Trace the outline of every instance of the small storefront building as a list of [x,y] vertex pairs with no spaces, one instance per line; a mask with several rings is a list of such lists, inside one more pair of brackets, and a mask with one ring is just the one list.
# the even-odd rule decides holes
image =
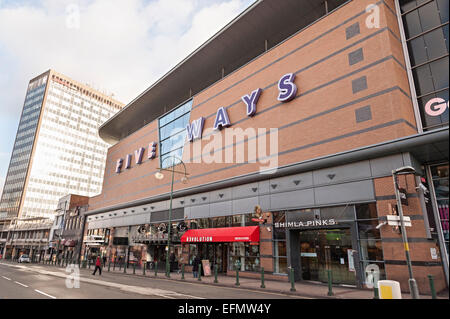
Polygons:
[[192,265],[193,260],[197,255],[202,260],[208,261],[212,270],[217,264],[217,269],[220,274],[228,271],[232,271],[238,268],[242,271],[251,271],[255,272],[260,270],[259,250],[260,240],[260,233],[259,226],[245,226],[243,227],[234,227],[195,229],[187,230],[181,238],[183,248],[185,264]]

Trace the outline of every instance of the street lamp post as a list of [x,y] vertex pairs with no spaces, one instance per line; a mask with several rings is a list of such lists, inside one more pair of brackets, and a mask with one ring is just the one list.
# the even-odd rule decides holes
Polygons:
[[[172,224],[171,226],[172,220],[171,222],[172,212],[173,186],[174,182],[174,173],[180,173],[184,175],[181,179],[181,181],[183,184],[187,183],[187,177],[186,166],[182,160],[175,156],[171,155],[164,158],[161,162],[162,167],[163,162],[169,158],[173,158],[179,161],[179,163],[172,162],[172,166],[170,170],[162,168],[159,168],[155,175],[156,179],[162,180],[165,176],[160,172],[163,170],[172,172],[171,186],[170,197],[170,203],[168,221],[168,239],[167,243],[166,264],[166,276],[170,279],[170,268],[169,259],[171,239],[171,232]],[[183,164],[184,172],[175,171],[175,165],[179,164]]]
[[409,275],[409,280],[408,280],[410,292],[412,299],[420,299],[416,280],[413,277],[412,267],[407,236],[406,229],[404,223],[402,205],[399,191],[397,175],[402,174],[413,174],[416,172],[414,168],[410,166],[405,166],[392,171],[395,193],[398,209],[403,244],[404,246]]

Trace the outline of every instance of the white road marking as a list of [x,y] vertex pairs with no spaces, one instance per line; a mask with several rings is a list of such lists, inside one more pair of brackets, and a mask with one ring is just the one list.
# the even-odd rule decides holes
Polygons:
[[15,281],[14,282],[24,287],[27,287],[28,289],[28,286],[19,282]]
[[49,297],[53,299],[56,299],[56,297],[50,295],[43,292],[39,290],[35,289],[35,291],[39,293]]
[[3,278],[7,280],[11,280],[11,279],[4,276],[2,276]]

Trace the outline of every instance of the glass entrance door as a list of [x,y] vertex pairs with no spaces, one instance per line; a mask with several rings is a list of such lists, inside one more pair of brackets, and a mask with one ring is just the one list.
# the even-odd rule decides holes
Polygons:
[[333,283],[339,283],[356,285],[356,275],[353,269],[353,261],[349,259],[349,250],[352,251],[351,238],[350,229],[323,229],[319,230],[309,230],[300,232],[300,253],[302,277],[303,280],[309,280],[327,282],[328,278],[327,273],[328,269],[332,271],[332,275]]
[[201,244],[198,244],[199,254],[200,258],[210,260],[211,270],[214,271],[214,265],[217,264],[219,273],[226,272],[227,270],[227,261],[228,243],[205,243]]

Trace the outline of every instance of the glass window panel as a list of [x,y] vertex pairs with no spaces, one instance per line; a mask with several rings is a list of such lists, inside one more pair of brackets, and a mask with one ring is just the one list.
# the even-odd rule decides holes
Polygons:
[[449,177],[449,166],[447,165],[441,165],[439,166],[432,166],[431,169],[433,179]]
[[422,35],[419,37],[412,40],[408,41],[408,50],[410,57],[412,67],[413,66],[418,65],[427,61],[428,61],[428,57],[427,55],[425,43]]
[[274,273],[278,273],[287,274],[288,268],[287,262],[287,258],[285,257],[274,257]]
[[403,16],[405,30],[406,38],[408,39],[422,32],[422,30],[421,26],[418,12],[415,10]]
[[441,21],[436,3],[437,2],[433,1],[423,6],[418,9],[421,24],[424,32],[433,28],[441,24]]
[[359,237],[361,239],[377,239],[381,238],[380,236],[380,232],[376,227],[379,223],[379,219],[373,219],[375,220],[362,221],[358,221],[358,225]]
[[427,93],[435,91],[429,63],[428,65],[427,63],[426,65],[424,65],[414,69],[413,72],[415,81],[415,85],[417,93],[418,96],[423,95]]
[[449,87],[449,59],[450,58],[446,57],[430,63],[431,72],[434,84],[434,90],[438,90]]
[[447,51],[448,53],[449,51],[449,26],[447,23],[447,25],[442,27],[444,37],[446,45]]
[[449,21],[449,0],[436,0],[437,3],[440,15],[441,21],[442,24]]
[[365,204],[355,205],[357,219],[373,219],[378,218],[376,207],[376,203],[372,203],[368,204]]
[[320,216],[321,220],[334,219],[339,222],[340,221],[353,221],[355,218],[354,209],[352,205],[348,206],[338,206],[334,207],[322,208],[320,210]]
[[360,240],[359,243],[360,243],[361,253],[361,260],[380,261],[384,261],[383,257],[382,248],[382,244],[381,240]]
[[402,12],[406,12],[415,8],[419,5],[429,0],[401,0],[400,3],[401,10]]
[[285,241],[275,241],[274,244],[274,256],[287,256],[286,243]]
[[449,182],[448,178],[441,178],[443,179],[439,179],[433,180],[436,196],[436,198],[441,199],[448,199],[449,195]]
[[438,58],[448,53],[448,52],[444,35],[442,28],[439,28],[435,30],[428,33],[423,36],[426,46],[428,56],[428,60],[430,60]]

